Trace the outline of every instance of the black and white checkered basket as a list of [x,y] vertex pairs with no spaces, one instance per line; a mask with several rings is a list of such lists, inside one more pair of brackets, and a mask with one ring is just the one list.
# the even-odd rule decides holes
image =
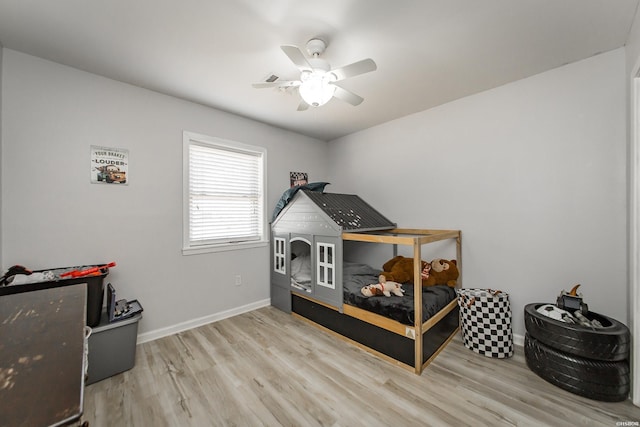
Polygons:
[[512,356],[514,350],[511,323],[512,316],[508,294],[488,289],[460,289],[457,291],[458,297],[458,305],[460,309],[460,320],[463,337],[463,344],[468,348],[479,354],[495,358],[506,358]]

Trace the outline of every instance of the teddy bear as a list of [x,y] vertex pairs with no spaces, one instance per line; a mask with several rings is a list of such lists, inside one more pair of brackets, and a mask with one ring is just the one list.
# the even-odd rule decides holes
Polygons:
[[[437,258],[430,262],[421,261],[421,280],[423,286],[446,285],[451,287],[455,287],[459,276],[459,272],[456,260],[446,260]],[[379,277],[381,284],[389,280],[401,283],[413,283],[413,258],[409,258],[401,256],[397,256],[383,264],[383,271]]]
[[[383,272],[380,274],[379,279],[382,284],[385,281],[394,281],[400,283],[413,283],[414,272],[413,269],[414,262],[413,258],[410,258],[402,256],[397,256],[383,264]],[[429,262],[421,261],[421,273],[423,285],[425,285],[425,281],[429,276],[430,271],[432,267]]]
[[455,287],[459,276],[459,271],[457,267],[457,260],[447,260],[438,258],[433,260],[431,263],[431,268],[429,276],[426,280],[423,280],[423,286],[446,285],[450,287]]
[[361,287],[361,292],[365,297],[369,297],[379,295],[383,295],[389,298],[393,294],[397,296],[403,296],[404,291],[401,284],[396,282],[390,281],[383,282],[385,283],[371,284],[362,288]]

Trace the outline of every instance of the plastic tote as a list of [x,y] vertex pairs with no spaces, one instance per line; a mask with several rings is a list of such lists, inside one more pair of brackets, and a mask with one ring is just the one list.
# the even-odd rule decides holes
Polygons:
[[[51,288],[82,283],[87,283],[87,297],[86,324],[91,327],[97,326],[100,322],[101,313],[104,295],[104,279],[109,273],[109,266],[116,264],[114,263],[101,265],[91,265],[68,267],[62,267],[44,270],[36,270],[32,273],[51,272],[53,279],[39,282],[31,282],[23,284],[0,286],[0,296]],[[90,275],[74,275],[74,272],[82,274],[82,270],[87,271],[91,270],[93,271]]]
[[506,358],[512,356],[514,349],[511,323],[512,317],[508,294],[496,290],[486,289],[457,289],[458,299],[458,305],[460,309],[460,320],[463,337],[463,344],[468,348],[479,354],[495,358]]

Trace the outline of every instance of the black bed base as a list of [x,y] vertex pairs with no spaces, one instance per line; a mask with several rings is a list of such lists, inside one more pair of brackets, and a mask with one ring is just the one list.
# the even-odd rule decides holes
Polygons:
[[[411,367],[415,366],[415,344],[414,340],[394,333],[351,316],[343,314],[337,311],[302,297],[292,294],[292,312],[297,314],[354,341],[390,357]],[[423,364],[428,361],[449,338],[459,326],[459,310],[457,305],[453,310],[423,334]]]

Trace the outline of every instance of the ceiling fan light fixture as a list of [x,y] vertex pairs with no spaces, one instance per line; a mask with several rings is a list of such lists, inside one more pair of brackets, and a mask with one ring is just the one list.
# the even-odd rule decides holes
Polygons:
[[308,59],[298,46],[290,45],[282,45],[281,50],[301,72],[299,80],[280,81],[276,79],[252,84],[256,88],[271,88],[275,87],[284,90],[291,88],[298,88],[298,93],[302,99],[298,107],[298,111],[308,110],[308,106],[319,107],[325,104],[335,97],[352,105],[356,106],[363,102],[363,98],[338,85],[337,82],[376,70],[377,66],[372,59],[365,59],[333,70],[327,61],[318,56],[324,52],[327,42],[317,38],[307,41],[307,51],[310,56]]
[[312,72],[303,72],[301,78],[302,83],[299,87],[299,93],[303,100],[310,106],[317,107],[324,105],[332,98],[337,87],[331,83],[337,79],[333,73],[328,73],[321,71],[315,70]]

